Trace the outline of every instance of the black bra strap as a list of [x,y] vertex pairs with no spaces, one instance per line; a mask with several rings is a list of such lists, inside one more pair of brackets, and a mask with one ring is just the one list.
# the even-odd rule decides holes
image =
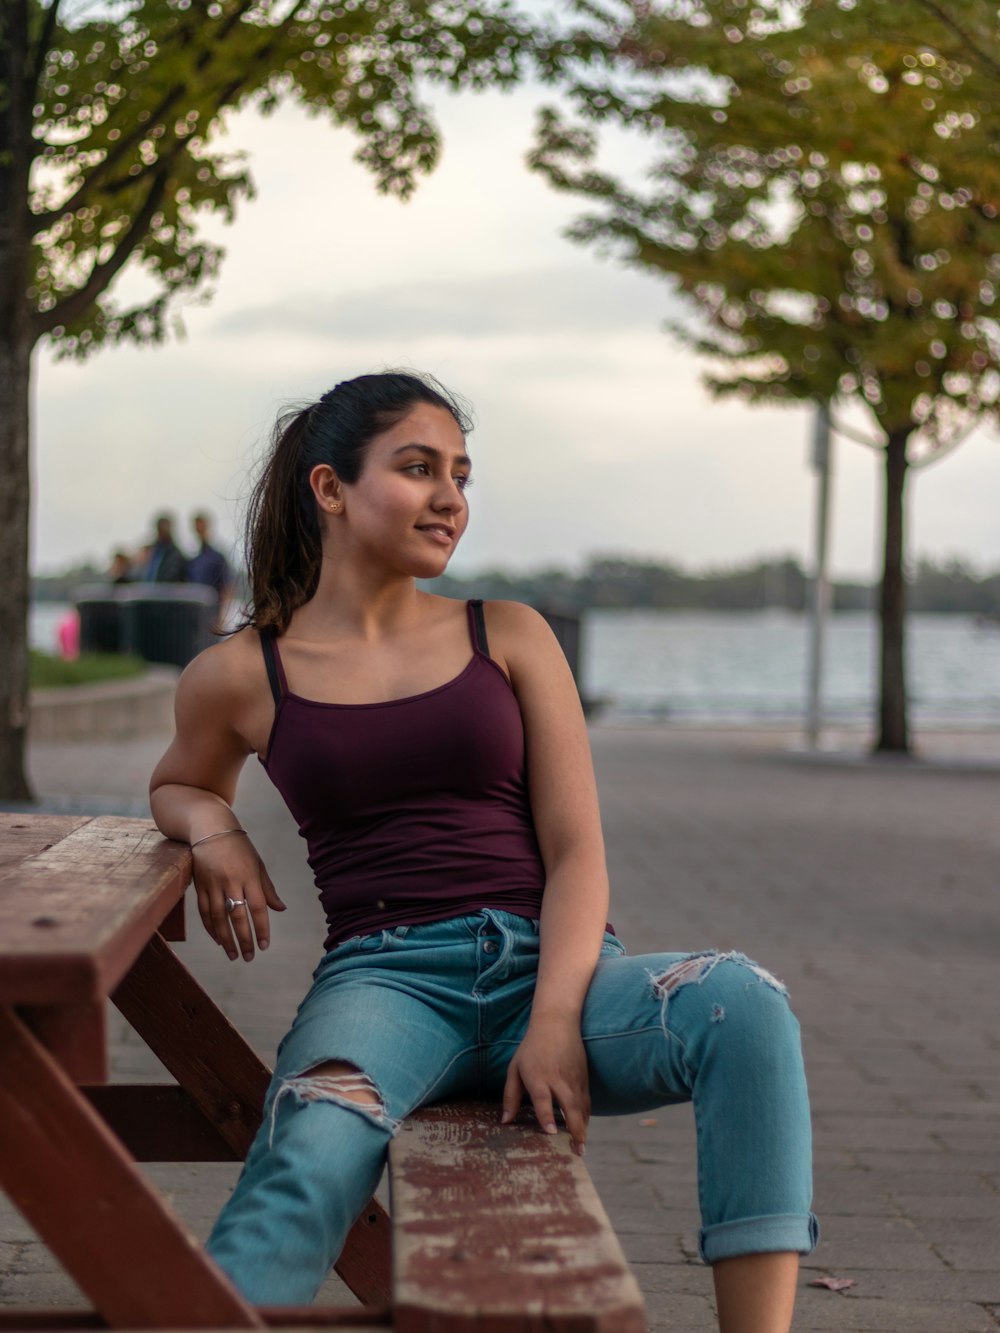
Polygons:
[[282,695],[282,691],[274,644],[273,634],[264,632],[259,635],[260,642],[272,694],[276,704],[280,702]]
[[476,647],[484,656],[489,656],[489,651],[482,599],[471,599],[469,603],[473,619],[473,630]]

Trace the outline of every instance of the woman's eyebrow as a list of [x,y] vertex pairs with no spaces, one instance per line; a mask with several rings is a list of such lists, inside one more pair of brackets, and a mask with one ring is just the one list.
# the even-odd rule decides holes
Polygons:
[[[396,448],[393,452],[394,457],[408,450],[414,450],[426,456],[436,459],[445,458],[443,452],[435,447],[417,442],[410,442]],[[468,455],[462,454],[454,457],[454,462],[459,465],[471,467],[472,461]]]

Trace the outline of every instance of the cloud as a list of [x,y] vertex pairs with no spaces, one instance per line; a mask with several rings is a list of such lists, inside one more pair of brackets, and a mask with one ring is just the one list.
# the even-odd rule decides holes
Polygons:
[[[547,94],[537,91],[440,100],[445,150],[441,166],[407,205],[379,196],[353,158],[352,136],[297,112],[234,117],[228,148],[248,147],[260,194],[232,228],[205,226],[228,250],[212,305],[187,310],[187,339],[154,350],[110,349],[83,366],[38,357],[36,566],[46,570],[142,537],[151,514],[166,506],[185,516],[197,506],[215,509],[221,539],[234,540],[251,461],[283,404],[319,394],[341,378],[390,365],[426,368],[472,402],[476,414],[474,521],[458,556],[460,566],[578,564],[592,551],[628,551],[702,567],[789,550],[808,558],[815,483],[806,466],[808,410],[749,409],[736,402],[713,403],[700,384],[702,366],[661,330],[681,309],[668,283],[630,270],[567,243],[560,235],[580,204],[552,191],[523,168],[534,104]],[[912,482],[913,555],[961,550],[988,569],[1000,565],[1000,529],[995,520],[1000,457],[994,438],[982,436]],[[880,513],[880,458],[856,445],[837,447],[834,473],[833,564],[838,573],[868,575],[876,568]]]
[[666,286],[596,265],[582,273],[581,266],[509,273],[488,273],[475,278],[441,279],[360,289],[325,298],[301,292],[267,304],[237,309],[216,321],[210,332],[216,337],[240,338],[263,334],[270,339],[285,335],[307,339],[334,339],[377,343],[433,337],[480,339],[504,336],[574,334],[585,332],[599,337],[626,331],[648,331],[669,318],[683,317],[683,304]]

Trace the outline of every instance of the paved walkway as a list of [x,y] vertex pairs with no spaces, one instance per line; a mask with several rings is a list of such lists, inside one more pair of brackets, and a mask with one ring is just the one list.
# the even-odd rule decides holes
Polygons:
[[[795,1329],[890,1331],[904,1333],[995,1333],[1000,1327],[1000,1009],[998,974],[1000,931],[1000,737],[929,738],[923,750],[937,761],[913,765],[837,757],[818,762],[790,752],[778,733],[701,733],[597,726],[593,732],[614,889],[614,921],[630,948],[741,948],[786,980],[803,1026],[816,1129],[816,1202],[824,1240],[804,1266]],[[714,1329],[710,1273],[696,1261],[697,1202],[691,1116],[685,1107],[650,1116],[596,1122],[587,1162],[646,1292],[652,1330]],[[253,965],[229,964],[193,919],[184,958],[268,1060],[305,987],[320,939],[320,922],[300,840],[258,766],[251,764],[242,783],[239,807],[291,909],[276,922],[274,947]],[[146,778],[163,741],[102,746],[35,746],[31,762],[38,789],[50,803],[141,813]],[[80,1302],[80,1296],[15,1214],[0,1203],[0,1304]],[[232,1166],[150,1167],[179,1212],[202,1235],[234,1180]],[[125,1028],[115,1030],[115,1076],[160,1077],[148,1053]],[[844,1294],[807,1285],[823,1274],[854,1279]],[[342,1302],[334,1281],[326,1295]]]

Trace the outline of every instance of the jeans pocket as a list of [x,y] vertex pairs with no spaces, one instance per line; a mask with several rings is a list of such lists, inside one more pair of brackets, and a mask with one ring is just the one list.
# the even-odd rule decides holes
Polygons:
[[393,932],[386,930],[379,930],[365,934],[353,936],[341,941],[328,950],[323,956],[313,975],[314,980],[328,968],[341,962],[345,962],[356,956],[378,953],[385,947],[388,938]]

